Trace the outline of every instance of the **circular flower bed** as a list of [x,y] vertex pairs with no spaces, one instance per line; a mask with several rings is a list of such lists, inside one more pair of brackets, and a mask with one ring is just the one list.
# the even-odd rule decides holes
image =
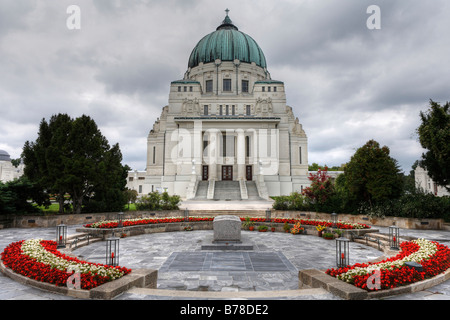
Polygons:
[[[450,249],[446,246],[433,241],[422,239],[402,242],[400,246],[401,251],[397,255],[381,261],[373,263],[358,263],[351,266],[336,269],[332,268],[327,270],[326,273],[337,278],[369,291],[373,290],[388,289],[409,284],[429,278],[433,277],[441,273],[450,268]],[[423,271],[419,272],[414,268],[409,267],[404,264],[409,261],[418,263],[422,265]],[[370,286],[372,277],[377,271],[379,278],[379,286]]]
[[5,248],[1,255],[1,258],[5,266],[13,270],[14,272],[35,280],[52,284],[59,286],[67,286],[68,279],[73,274],[67,270],[74,270],[80,273],[80,288],[88,290],[110,281],[117,279],[131,272],[131,270],[123,267],[116,267],[83,261],[63,254],[57,250],[57,244],[55,241],[36,239],[31,239],[12,243]]
[[[124,227],[149,224],[167,223],[182,222],[186,222],[185,217],[167,217],[163,218],[146,218],[124,219],[122,222]],[[333,226],[333,222],[329,220],[315,219],[299,219],[277,218],[272,218],[270,222],[275,223],[280,223],[284,224],[285,222],[293,224],[309,225],[316,226],[331,227]],[[117,220],[108,220],[106,221],[101,221],[83,225],[87,228],[117,228],[119,221]],[[367,225],[359,223],[353,223],[340,221],[336,223],[336,227],[340,229],[367,229],[371,227]],[[213,221],[214,217],[189,217],[189,222]],[[255,222],[266,222],[266,218],[250,218],[250,221]],[[240,217],[241,221],[245,221],[245,217]]]

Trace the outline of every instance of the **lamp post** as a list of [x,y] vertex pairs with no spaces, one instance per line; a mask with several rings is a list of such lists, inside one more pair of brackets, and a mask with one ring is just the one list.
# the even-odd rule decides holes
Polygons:
[[123,217],[124,213],[123,212],[119,212],[117,216],[118,222],[119,220],[118,224],[118,228],[122,228],[123,226]]
[[337,226],[337,215],[334,211],[331,215],[333,227],[334,228],[338,227]]
[[57,226],[56,235],[57,248],[64,248],[66,247],[67,233],[67,226],[65,225],[61,222],[61,224]]
[[184,218],[185,222],[189,222],[189,210],[186,208],[184,211]]
[[345,267],[350,264],[349,263],[349,239],[342,237],[336,239],[336,264],[338,268]]
[[271,220],[271,209],[269,208],[265,210],[266,214],[266,222],[270,222]]
[[114,232],[111,237],[106,239],[106,264],[109,265],[114,266],[118,266],[119,264],[119,243],[120,239],[119,237],[115,237]]
[[399,250],[399,228],[395,226],[390,226],[389,229],[389,240],[390,248],[394,250]]
[[117,215],[117,220],[119,220],[119,223],[117,224],[117,228],[123,228],[123,212],[119,212]]

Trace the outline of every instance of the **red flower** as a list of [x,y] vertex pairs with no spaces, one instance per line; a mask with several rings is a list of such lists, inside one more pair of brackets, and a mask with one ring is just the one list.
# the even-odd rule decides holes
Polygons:
[[[18,242],[12,243],[5,248],[1,255],[1,258],[5,266],[11,269],[15,272],[23,275],[34,280],[54,284],[57,286],[67,286],[67,281],[70,274],[62,270],[54,269],[49,265],[38,262],[34,259],[24,254],[21,249],[22,244],[24,240]],[[77,258],[64,255],[56,249],[58,244],[54,241],[42,240],[41,244],[46,250],[59,257],[80,264],[85,264],[98,265],[107,268],[116,268],[125,274],[129,274],[132,270],[122,267],[115,267],[82,261]],[[97,274],[86,273],[81,274],[81,288],[88,290],[110,281],[109,277],[100,276]]]

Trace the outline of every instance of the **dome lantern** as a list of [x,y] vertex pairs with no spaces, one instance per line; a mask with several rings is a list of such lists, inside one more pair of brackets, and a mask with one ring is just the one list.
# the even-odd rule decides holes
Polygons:
[[215,31],[207,35],[200,40],[194,48],[191,53],[188,64],[188,68],[193,68],[197,66],[201,63],[214,63],[218,58],[222,61],[233,61],[237,59],[242,63],[254,63],[263,69],[267,67],[265,57],[261,49],[254,39],[239,30],[233,23],[228,14],[229,10],[227,8],[225,18]]

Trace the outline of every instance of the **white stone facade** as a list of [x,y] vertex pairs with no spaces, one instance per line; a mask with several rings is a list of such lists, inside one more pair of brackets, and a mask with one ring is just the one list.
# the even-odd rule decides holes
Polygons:
[[9,155],[6,151],[0,150],[0,182],[5,183],[21,177],[23,174],[24,165],[22,164],[21,164],[17,167],[13,166]]
[[416,187],[420,188],[421,189],[425,192],[427,193],[431,193],[437,196],[449,196],[450,194],[446,189],[445,187],[437,185],[428,175],[428,172],[423,168],[419,166],[417,166],[415,170],[415,179]]
[[299,121],[295,116],[291,107],[287,106],[284,82],[272,80],[268,70],[253,63],[243,62],[236,59],[232,61],[222,61],[217,58],[214,62],[200,63],[196,66],[187,70],[182,80],[173,81],[170,86],[169,100],[150,132],[147,141],[147,163],[145,172],[131,171],[128,178],[128,187],[137,190],[139,194],[145,194],[157,190],[166,190],[171,194],[178,194],[184,199],[194,199],[199,181],[208,181],[208,194],[210,199],[213,191],[215,182],[224,180],[239,181],[242,189],[242,199],[246,199],[244,181],[255,181],[259,196],[266,199],[270,196],[287,195],[294,191],[299,191],[309,185],[308,174],[308,150],[307,137]]

